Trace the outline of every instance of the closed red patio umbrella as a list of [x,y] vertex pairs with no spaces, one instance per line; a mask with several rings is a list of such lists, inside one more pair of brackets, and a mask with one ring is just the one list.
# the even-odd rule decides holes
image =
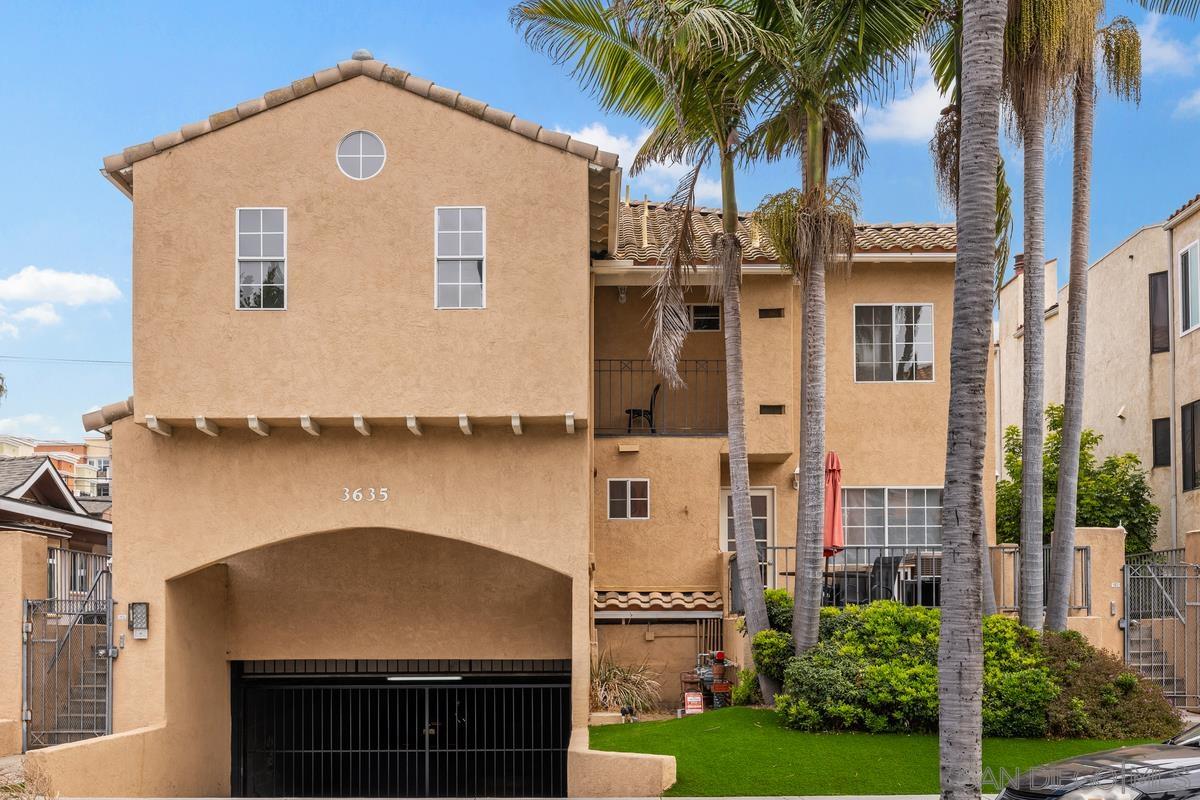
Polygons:
[[835,452],[831,451],[827,453],[825,468],[825,502],[824,525],[824,557],[827,559],[842,551],[845,547],[844,531],[842,521],[841,468],[840,460]]

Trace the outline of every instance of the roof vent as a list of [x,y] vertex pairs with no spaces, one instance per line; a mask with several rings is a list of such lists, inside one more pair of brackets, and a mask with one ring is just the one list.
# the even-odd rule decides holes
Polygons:
[[360,61],[373,60],[374,58],[371,52],[366,49],[358,49],[353,52],[352,57],[353,60]]

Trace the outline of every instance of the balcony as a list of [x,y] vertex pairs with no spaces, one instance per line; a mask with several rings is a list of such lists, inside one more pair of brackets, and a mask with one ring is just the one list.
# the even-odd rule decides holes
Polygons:
[[[890,546],[852,545],[824,562],[822,604],[829,606],[862,605],[878,600],[894,600],[910,606],[940,607],[942,594],[942,548],[939,544]],[[1005,544],[989,547],[992,576],[998,612],[1014,612],[1018,610],[1019,584],[1019,551],[1016,546]],[[792,546],[767,546],[760,549],[760,572],[765,589],[782,588],[794,594],[796,575],[796,548]],[[1091,615],[1091,547],[1076,546],[1069,612],[1073,615]],[[729,563],[731,606],[735,613],[742,613],[744,608],[736,567],[736,556],[731,556]],[[1047,546],[1043,558],[1044,586],[1048,592],[1050,553]]]
[[594,420],[595,436],[719,436],[727,433],[725,360],[721,359],[688,359],[680,362],[680,375],[685,385],[671,388],[646,359],[596,359],[594,375],[595,397]]

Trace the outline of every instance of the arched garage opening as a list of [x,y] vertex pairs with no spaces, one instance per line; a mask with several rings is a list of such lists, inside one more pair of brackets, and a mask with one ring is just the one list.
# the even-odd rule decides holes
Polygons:
[[[169,680],[169,694],[190,689],[187,673],[198,669],[202,650],[220,658],[226,675],[230,793],[235,796],[298,797],[564,796],[567,788],[566,755],[571,727],[571,582],[568,577],[522,559],[451,539],[394,530],[363,529],[311,535],[237,554],[205,570],[171,582],[181,585],[171,605],[186,602],[209,611],[189,626],[171,626],[188,644],[176,651],[177,680]],[[210,597],[197,605],[199,592]]]

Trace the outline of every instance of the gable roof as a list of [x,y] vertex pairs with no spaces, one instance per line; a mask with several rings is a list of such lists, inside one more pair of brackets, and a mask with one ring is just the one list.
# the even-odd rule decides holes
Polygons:
[[41,467],[48,462],[48,458],[44,455],[33,456],[0,458],[0,494],[6,495],[11,491],[21,486]]
[[[943,255],[952,260],[956,247],[956,228],[954,224],[936,223],[861,223],[856,226],[856,254],[903,254]],[[672,223],[671,214],[664,203],[627,201],[620,204],[618,212],[618,240],[613,259],[640,262],[658,262]],[[717,258],[712,238],[722,230],[722,212],[717,209],[697,207],[693,222],[697,255],[700,263],[715,263]],[[778,256],[769,240],[752,225],[749,214],[739,214],[738,237],[743,247],[743,261],[749,262],[778,263]]]
[[605,170],[617,169],[617,155],[517,116],[377,60],[366,50],[358,50],[350,59],[225,110],[213,114],[206,118],[104,158],[102,173],[130,197],[133,190],[132,165],[182,143],[217,130],[267,110],[336,84],[360,76],[365,76],[431,100],[530,139],[584,158]]

